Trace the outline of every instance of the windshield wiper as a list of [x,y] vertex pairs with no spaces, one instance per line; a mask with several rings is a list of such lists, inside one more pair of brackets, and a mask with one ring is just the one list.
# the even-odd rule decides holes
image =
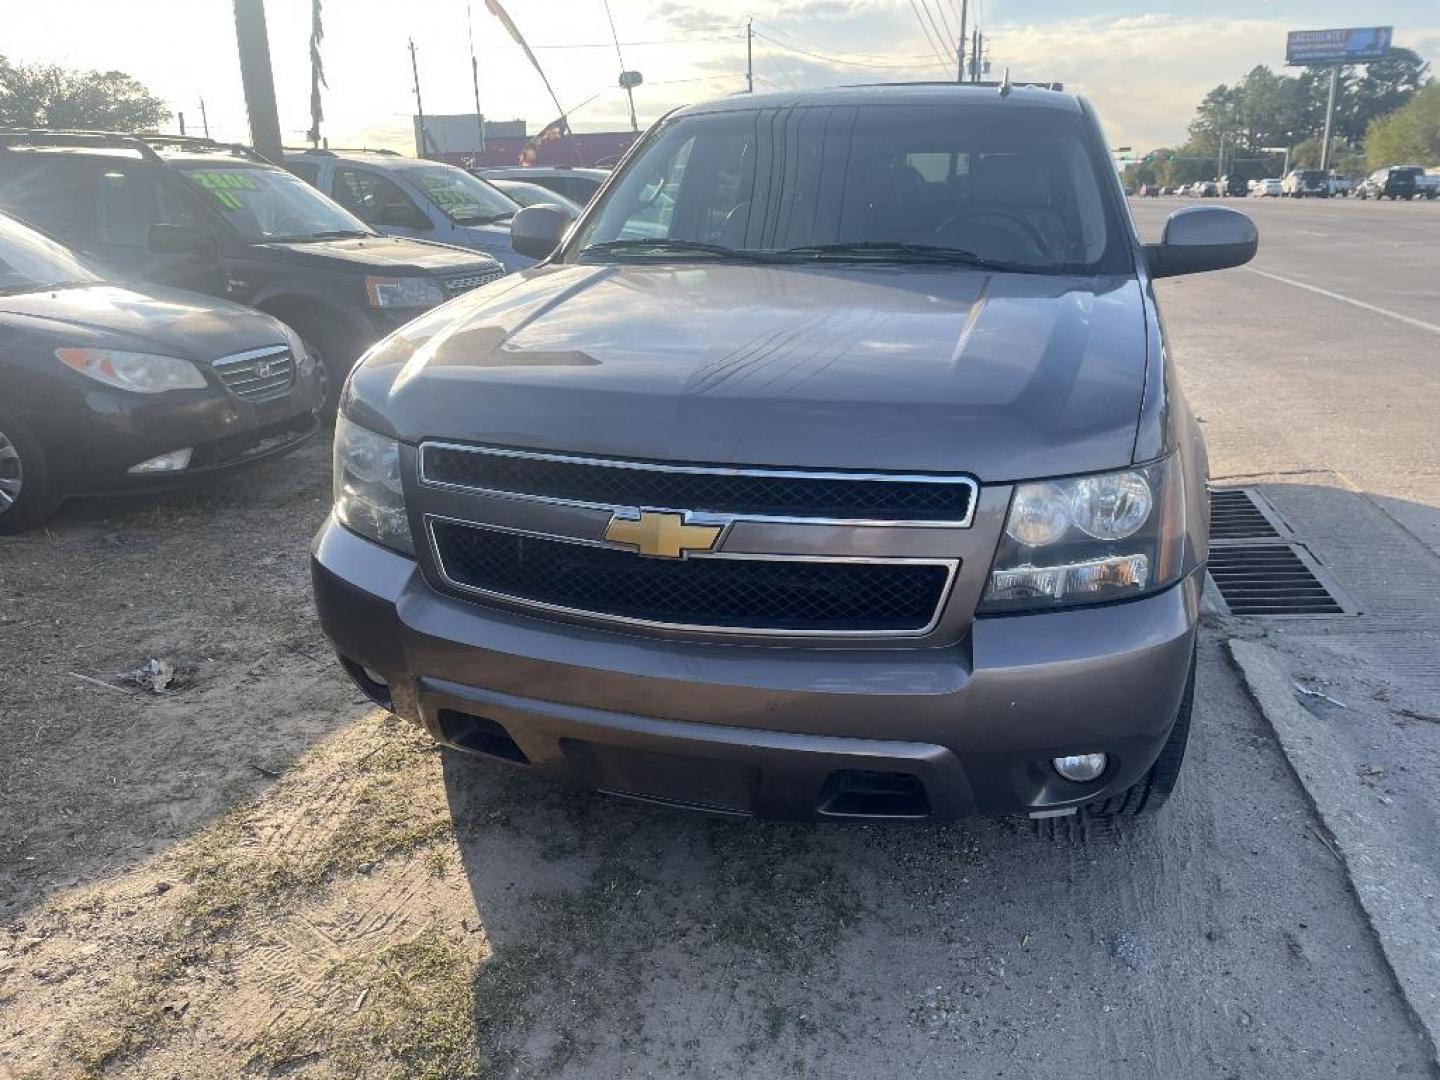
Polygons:
[[633,238],[607,241],[586,246],[578,252],[580,256],[611,253],[618,254],[670,254],[674,253],[707,255],[729,260],[749,262],[761,262],[776,261],[770,253],[756,250],[736,249],[712,243],[679,239],[653,238]]
[[861,259],[877,261],[965,265],[1006,272],[1023,273],[1045,273],[1043,268],[994,260],[965,249],[934,245],[884,241],[860,241],[831,243],[782,249],[774,254],[800,259]]
[[95,285],[102,283],[97,279],[74,279],[43,283],[34,283],[0,286],[0,296],[19,295],[29,293],[44,292]]

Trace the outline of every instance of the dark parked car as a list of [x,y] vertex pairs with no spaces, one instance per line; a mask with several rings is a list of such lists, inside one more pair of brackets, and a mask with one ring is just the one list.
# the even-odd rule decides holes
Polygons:
[[589,202],[609,176],[609,170],[588,167],[542,166],[515,166],[486,168],[474,170],[477,175],[487,180],[507,179],[522,180],[556,192],[584,207]]
[[1424,171],[1413,167],[1393,166],[1376,170],[1354,189],[1354,195],[1361,199],[1413,199],[1417,193],[1416,174]]
[[729,813],[805,818],[946,818],[977,811],[1121,816],[1155,810],[1175,785],[1190,729],[1199,605],[1209,547],[1205,444],[1172,370],[1151,284],[1156,278],[1238,265],[1254,255],[1257,231],[1245,214],[1211,204],[1172,213],[1158,245],[1139,242],[1097,118],[1084,100],[1047,88],[913,84],[732,97],[672,111],[643,137],[577,227],[551,206],[524,208],[511,223],[516,247],[545,262],[408,325],[370,353],[350,378],[335,436],[335,509],[314,543],[312,569],[321,623],[358,686],[449,745],[627,797]]
[[298,178],[244,148],[194,140],[36,131],[0,132],[0,207],[36,225],[75,249],[104,263],[117,279],[195,289],[266,311],[293,327],[330,369],[332,386],[338,387],[361,352],[379,338],[433,305],[502,276],[502,266],[486,255],[414,239],[382,236]]
[[0,213],[0,533],[13,533],[41,524],[68,495],[131,491],[200,477],[291,450],[317,430],[326,381],[326,370],[310,357],[297,335],[277,320],[250,309],[194,293],[162,287],[137,289],[109,282],[67,248]]
[[536,184],[524,181],[499,178],[489,182],[522,207],[543,204],[558,206],[573,218],[578,219],[584,206],[556,192]]

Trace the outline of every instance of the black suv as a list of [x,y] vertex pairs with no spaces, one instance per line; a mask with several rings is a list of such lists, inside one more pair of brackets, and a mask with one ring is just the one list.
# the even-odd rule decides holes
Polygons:
[[108,266],[118,279],[181,286],[252,306],[282,319],[304,339],[310,352],[322,357],[336,389],[356,359],[371,344],[431,306],[502,276],[503,268],[487,255],[411,238],[382,236],[307,184],[245,147],[197,139],[23,130],[0,130],[0,206]]
[[1413,199],[1417,193],[1416,175],[1422,171],[1413,167],[1393,166],[1379,169],[1368,176],[1355,190],[1355,195],[1362,199]]

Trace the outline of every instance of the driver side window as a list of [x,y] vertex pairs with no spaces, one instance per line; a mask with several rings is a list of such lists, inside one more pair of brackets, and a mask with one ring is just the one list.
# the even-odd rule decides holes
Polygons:
[[422,228],[429,224],[428,218],[403,189],[383,175],[369,170],[344,167],[334,169],[333,196],[337,202],[368,224],[378,227],[399,227]]

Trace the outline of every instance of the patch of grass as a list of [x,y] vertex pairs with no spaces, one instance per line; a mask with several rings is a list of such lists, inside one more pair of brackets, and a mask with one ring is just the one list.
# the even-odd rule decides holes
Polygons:
[[71,1024],[67,1029],[63,1043],[83,1078],[102,1077],[110,1065],[133,1055],[159,1038],[166,1030],[177,1026],[178,1018],[167,1012],[163,998],[163,981],[141,973],[131,988],[110,997],[100,1021],[88,1020],[83,1024]]
[[422,1080],[464,1080],[479,1077],[472,1003],[472,984],[478,959],[449,944],[438,930],[430,929],[410,941],[386,947],[371,956],[345,962],[334,974],[365,995],[363,1005],[330,1035],[330,1058],[342,1074],[378,1074]]

